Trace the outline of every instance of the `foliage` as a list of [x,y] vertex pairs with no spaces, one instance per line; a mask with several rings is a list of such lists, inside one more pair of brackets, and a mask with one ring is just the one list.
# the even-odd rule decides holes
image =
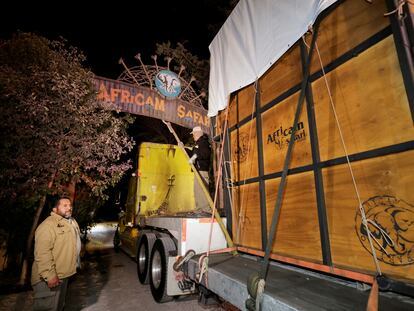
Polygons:
[[[199,93],[205,92],[205,94],[208,94],[209,73],[209,60],[201,58],[198,56],[193,54],[185,47],[186,41],[174,43],[169,41],[156,44],[156,54],[160,56],[168,57],[172,58],[173,62],[172,70],[179,73],[181,65],[185,65],[185,70],[181,73],[186,81],[190,81],[192,76],[196,79],[194,83],[195,85],[195,90]],[[206,25],[210,33],[215,34],[219,31],[224,22],[238,2],[238,0],[203,0],[203,3],[209,17],[210,24]]]
[[93,74],[81,66],[84,56],[73,47],[66,48],[65,41],[52,41],[27,33],[19,33],[8,42],[1,42],[0,59],[0,101],[1,115],[0,129],[2,136],[0,143],[0,200],[22,196],[32,198],[41,195],[47,190],[47,185],[53,175],[57,174],[52,190],[57,191],[62,183],[71,179],[82,180],[89,186],[94,194],[103,197],[105,189],[119,180],[125,170],[129,168],[128,164],[119,162],[121,156],[132,148],[132,142],[125,132],[127,119],[114,117],[114,113],[107,107],[100,106],[95,100],[95,92],[92,82]]
[[184,45],[184,43],[177,43],[175,46],[169,42],[157,44],[156,54],[161,56],[170,57],[175,61],[172,70],[179,73],[181,65],[185,65],[185,69],[182,74],[185,80],[190,81],[192,75],[196,79],[195,83],[200,93],[203,92],[207,93],[208,87],[209,65],[209,60],[200,59],[197,55],[193,55]]
[[80,227],[82,232],[85,233],[95,224],[95,216],[98,209],[101,208],[105,201],[101,198],[97,198],[89,195],[88,188],[84,183],[81,183],[77,189],[76,199],[73,212],[73,216],[77,221]]
[[9,208],[1,203],[0,210],[0,232],[0,244],[3,243],[5,248],[5,264],[7,261],[7,270],[14,273],[19,270],[19,263],[21,260],[21,253],[25,246],[27,237],[29,233],[32,224],[30,220],[33,217],[35,206],[29,202],[17,198],[14,203],[13,208]]
[[207,6],[214,10],[214,13],[210,13],[209,19],[210,23],[207,26],[208,30],[213,34],[217,34],[226,19],[231,13],[239,1],[240,0],[203,0]]
[[128,125],[132,122],[131,117],[119,114],[95,101],[96,93],[93,83],[93,73],[81,66],[85,58],[76,48],[68,46],[65,40],[54,41],[29,33],[17,33],[9,41],[0,41],[0,217],[4,225],[16,229],[16,219],[7,218],[11,209],[23,222],[30,223],[39,199],[49,193],[59,193],[65,190],[65,184],[82,182],[89,192],[102,200],[108,198],[104,191],[118,182],[130,167],[130,163],[123,160],[124,155],[133,148],[133,142],[126,132]]

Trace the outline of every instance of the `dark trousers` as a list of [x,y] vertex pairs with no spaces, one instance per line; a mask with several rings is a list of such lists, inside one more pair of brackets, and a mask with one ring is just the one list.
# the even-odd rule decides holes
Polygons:
[[38,311],[42,310],[46,311],[60,311],[64,308],[67,289],[68,283],[68,278],[60,280],[63,282],[60,285],[54,288],[50,289],[45,281],[42,281],[34,285],[33,284],[34,294],[34,299],[33,310]]

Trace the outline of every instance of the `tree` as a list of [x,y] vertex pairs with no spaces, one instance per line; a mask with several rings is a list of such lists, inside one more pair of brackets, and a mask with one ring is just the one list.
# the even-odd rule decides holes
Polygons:
[[0,141],[0,215],[3,219],[8,209],[21,207],[24,201],[26,208],[18,210],[26,223],[30,216],[33,220],[29,235],[26,252],[30,251],[34,232],[48,193],[61,193],[70,189],[74,190],[76,184],[82,182],[90,189],[90,193],[105,200],[105,189],[116,184],[130,167],[129,163],[121,160],[122,156],[133,148],[133,142],[126,132],[127,125],[132,122],[131,117],[114,112],[111,107],[96,102],[96,92],[93,85],[93,74],[81,66],[85,58],[76,48],[68,46],[65,40],[54,41],[29,33],[17,33],[9,41],[0,41],[0,131],[2,135]]
[[[168,42],[158,43],[156,45],[156,54],[160,56],[170,57],[173,61],[173,65],[172,70],[179,73],[181,65],[185,66],[183,73],[184,80],[190,81],[192,76],[195,78],[194,85],[192,85],[200,95],[203,91],[207,96],[208,92],[209,76],[209,60],[198,56],[192,53],[187,49],[186,44],[191,42],[185,41],[174,43]],[[209,23],[207,26],[208,32],[214,35],[217,34],[226,19],[237,4],[239,0],[202,0],[202,6],[205,10],[205,14],[209,15]],[[206,109],[207,106],[207,99],[203,103]]]

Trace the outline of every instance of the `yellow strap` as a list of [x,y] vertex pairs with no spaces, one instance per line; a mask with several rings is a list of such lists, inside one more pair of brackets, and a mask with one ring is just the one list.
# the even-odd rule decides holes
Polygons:
[[372,286],[368,300],[366,311],[378,311],[378,284],[376,279],[374,279],[374,284],[373,282]]
[[[190,164],[196,178],[202,189],[207,200],[212,211],[214,211],[214,216],[222,231],[225,236],[226,242],[228,243],[229,247],[234,247],[234,244],[217,210],[215,209],[214,208],[214,204],[209,192],[201,178],[200,174],[194,166],[193,164]],[[174,136],[178,144],[181,142],[179,138],[169,122],[167,122],[163,120],[163,121],[167,126],[169,130]],[[179,146],[182,150],[187,159],[189,161],[189,157],[187,153],[184,148],[185,147]]]

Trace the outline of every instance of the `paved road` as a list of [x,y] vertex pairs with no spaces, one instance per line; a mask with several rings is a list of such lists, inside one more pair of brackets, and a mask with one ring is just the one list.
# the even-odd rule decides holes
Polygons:
[[[149,285],[144,286],[139,283],[136,272],[136,263],[124,253],[115,253],[112,248],[112,238],[108,238],[108,232],[111,233],[112,228],[103,228],[92,234],[92,240],[88,245],[84,260],[82,269],[71,282],[66,303],[65,311],[107,311],[111,310],[121,311],[138,310],[142,311],[149,310],[183,311],[200,310],[206,310],[205,307],[200,306],[195,295],[163,304],[158,304],[153,301],[150,290]],[[2,296],[0,296],[0,311],[29,311],[32,307],[32,291]],[[222,309],[218,307],[209,307],[208,310],[214,311]]]
[[192,296],[188,301],[174,301],[163,304],[157,304],[152,298],[149,286],[142,286],[137,280],[135,263],[123,253],[116,253],[111,250],[104,252],[95,252],[86,260],[86,264],[82,273],[78,275],[72,284],[67,301],[67,307],[64,311],[69,311],[88,310],[92,311],[105,310],[117,310],[121,311],[136,310],[205,310],[197,303],[197,296]]

